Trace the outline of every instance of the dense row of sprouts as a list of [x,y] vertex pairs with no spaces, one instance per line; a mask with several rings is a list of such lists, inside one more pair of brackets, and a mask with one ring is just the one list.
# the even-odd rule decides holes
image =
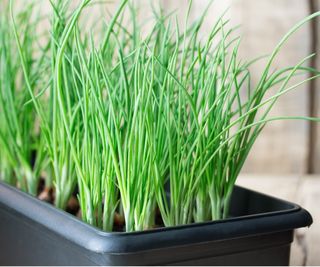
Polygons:
[[[221,219],[229,216],[228,209],[234,184],[253,144],[267,122],[279,119],[295,119],[318,120],[314,118],[300,117],[268,117],[269,112],[279,97],[311,79],[318,77],[319,72],[304,66],[310,55],[294,66],[274,71],[270,67],[285,41],[306,22],[319,15],[319,12],[309,16],[295,26],[279,43],[271,55],[267,58],[265,67],[257,84],[252,85],[249,67],[256,62],[240,60],[238,55],[240,40],[223,16],[217,19],[204,39],[199,36],[207,13],[205,13],[194,22],[189,22],[189,15],[192,5],[190,1],[183,27],[180,27],[174,13],[168,15],[153,8],[153,25],[146,35],[137,16],[138,9],[133,1],[122,0],[109,22],[87,31],[83,30],[81,15],[84,9],[90,9],[93,1],[85,0],[74,8],[70,7],[72,0],[50,0],[52,11],[50,30],[44,33],[38,29],[43,21],[36,2],[31,1],[21,10],[16,9],[14,3],[1,3],[0,16],[0,176],[2,180],[36,196],[40,179],[45,179],[45,188],[54,188],[54,203],[58,208],[65,209],[72,194],[77,191],[82,220],[107,231],[113,231],[115,212],[125,219],[125,231],[136,231],[153,228],[156,224],[156,217],[160,216],[165,226],[170,226]],[[296,83],[289,83],[293,77],[307,72],[315,75]],[[275,88],[273,95],[267,94],[271,88]]]

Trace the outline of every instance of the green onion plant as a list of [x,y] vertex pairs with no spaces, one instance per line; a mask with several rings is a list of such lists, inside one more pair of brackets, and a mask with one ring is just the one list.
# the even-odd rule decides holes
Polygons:
[[[267,123],[276,120],[296,119],[319,121],[319,118],[302,117],[269,117],[269,113],[279,97],[308,81],[319,77],[319,71],[306,67],[306,63],[313,55],[308,56],[293,66],[273,71],[272,63],[289,37],[320,13],[311,14],[293,27],[283,38],[269,56],[259,81],[255,86],[251,81],[250,68],[258,60],[246,61],[239,59],[240,38],[223,15],[218,18],[205,38],[200,36],[206,16],[206,12],[195,21],[190,23],[191,0],[189,4],[183,28],[174,13],[167,14],[153,6],[152,29],[146,33],[142,22],[138,20],[139,10],[134,1],[122,0],[109,22],[88,31],[83,30],[82,11],[90,8],[95,1],[84,0],[75,8],[66,0],[50,0],[52,11],[50,34],[39,58],[33,60],[31,50],[36,39],[34,25],[29,19],[32,8],[27,8],[27,15],[18,20],[11,1],[11,25],[4,19],[5,27],[0,27],[5,36],[0,45],[1,62],[0,99],[0,137],[1,177],[12,183],[15,177],[22,186],[27,169],[32,175],[25,187],[34,195],[39,177],[30,164],[31,145],[44,151],[35,153],[42,159],[50,162],[56,206],[65,209],[72,193],[77,189],[82,220],[110,232],[114,229],[116,215],[124,217],[124,230],[128,232],[155,228],[160,216],[164,226],[171,226],[222,219],[229,216],[229,204],[235,182],[255,141]],[[292,78],[307,73],[313,73],[311,77],[292,84]],[[39,121],[40,135],[33,134],[35,117]],[[14,85],[18,74],[23,74],[22,84]],[[19,51],[18,56],[12,52],[13,46]],[[30,33],[26,35],[25,24]]]
[[[30,96],[26,90],[26,84],[22,74],[19,56],[17,52],[17,46],[14,39],[14,35],[10,24],[9,5],[4,3],[0,11],[0,119],[0,140],[1,148],[0,157],[1,173],[0,178],[3,180],[12,184],[17,184],[20,189],[36,196],[41,171],[44,161],[44,147],[40,137],[37,125],[37,117],[31,102],[29,104]],[[32,12],[34,3],[28,3],[25,9],[21,10],[17,16],[16,22],[19,27],[25,33],[21,37],[21,44],[24,49],[22,52],[26,61],[25,69],[26,73],[30,78],[30,82],[34,88],[36,87],[43,86],[42,75],[45,68],[43,53],[37,56],[34,51],[39,37],[36,33],[35,29],[41,18],[32,19]]]

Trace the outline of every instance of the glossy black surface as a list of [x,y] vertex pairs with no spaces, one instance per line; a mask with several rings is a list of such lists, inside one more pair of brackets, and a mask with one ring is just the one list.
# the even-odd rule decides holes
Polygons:
[[168,264],[199,265],[285,265],[289,263],[290,244],[292,240],[293,229],[311,225],[312,219],[309,213],[297,205],[236,186],[231,201],[230,212],[231,218],[212,222],[156,229],[148,231],[129,233],[107,233],[84,223],[73,216],[0,182],[0,264],[5,265],[102,265],[164,265]]

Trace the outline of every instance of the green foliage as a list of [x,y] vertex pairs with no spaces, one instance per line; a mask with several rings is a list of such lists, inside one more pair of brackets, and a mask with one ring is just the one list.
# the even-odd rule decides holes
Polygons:
[[[19,187],[33,195],[37,195],[37,189],[40,176],[40,171],[43,165],[43,147],[38,130],[35,112],[31,104],[27,104],[30,98],[30,96],[26,89],[26,83],[23,77],[21,70],[20,60],[10,22],[9,7],[5,5],[0,11],[0,98],[0,143],[1,147],[0,158],[1,173],[0,178],[9,183],[13,184],[17,182]],[[41,19],[32,20],[32,16],[33,4],[28,4],[24,10],[20,11],[16,18],[16,22],[19,27],[24,33],[21,37],[22,52],[25,59],[25,71],[29,78],[32,87],[42,86],[42,82],[41,78],[44,65],[44,59],[42,55],[36,58],[34,54],[35,45],[38,39],[35,29]]]
[[[215,22],[206,38],[199,37],[206,16],[206,12],[193,23],[189,23],[189,14],[193,4],[190,0],[183,31],[173,14],[165,15],[153,7],[154,23],[152,28],[146,35],[138,19],[138,9],[131,1],[122,0],[112,19],[97,32],[93,31],[87,32],[81,27],[81,13],[95,1],[85,0],[72,11],[71,1],[51,0],[52,12],[50,35],[40,57],[33,59],[33,44],[37,39],[35,27],[40,20],[30,23],[31,6],[26,8],[26,15],[19,20],[11,9],[11,27],[4,15],[5,27],[0,28],[8,37],[3,39],[0,45],[1,63],[0,76],[1,99],[0,140],[5,148],[0,151],[2,177],[13,177],[9,174],[14,171],[19,182],[24,181],[18,174],[21,168],[30,170],[30,145],[36,142],[37,155],[42,155],[43,145],[46,149],[45,159],[49,159],[55,191],[55,206],[64,209],[73,191],[77,186],[82,219],[91,224],[108,231],[113,229],[115,211],[124,215],[126,231],[139,231],[152,228],[155,224],[156,210],[159,209],[165,227],[220,219],[228,216],[228,208],[234,184],[252,146],[267,122],[280,119],[299,119],[320,121],[316,118],[300,117],[267,117],[279,97],[306,82],[319,76],[319,72],[304,66],[308,56],[295,66],[275,71],[270,70],[272,63],[287,39],[304,24],[320,14],[316,13],[299,22],[280,42],[268,59],[260,80],[257,85],[252,85],[249,67],[256,61],[245,62],[238,58],[240,39],[222,16]],[[314,73],[312,77],[292,85],[288,84],[294,76],[307,72]],[[39,178],[33,173],[28,189],[32,194]],[[40,137],[33,134],[35,120],[40,120]],[[14,85],[19,72],[23,72],[22,87]],[[267,98],[266,94],[274,87],[278,91]],[[124,19],[129,13],[130,25],[126,25]],[[102,36],[99,41],[95,40],[95,36]],[[14,48],[20,53],[13,53]]]

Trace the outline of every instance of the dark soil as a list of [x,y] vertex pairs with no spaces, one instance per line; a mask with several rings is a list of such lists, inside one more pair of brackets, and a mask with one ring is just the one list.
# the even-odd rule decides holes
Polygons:
[[[38,191],[38,199],[54,205],[55,193],[53,188],[47,188],[45,185],[45,181],[42,177],[39,182]],[[81,212],[79,202],[77,197],[78,191],[78,189],[76,188],[69,200],[65,211],[81,219]],[[114,217],[114,221],[113,232],[124,232],[125,230],[125,222],[124,218],[119,212],[115,212]],[[163,221],[161,217],[160,212],[158,208],[156,208],[156,213],[155,224],[152,228],[157,228],[164,227]]]

